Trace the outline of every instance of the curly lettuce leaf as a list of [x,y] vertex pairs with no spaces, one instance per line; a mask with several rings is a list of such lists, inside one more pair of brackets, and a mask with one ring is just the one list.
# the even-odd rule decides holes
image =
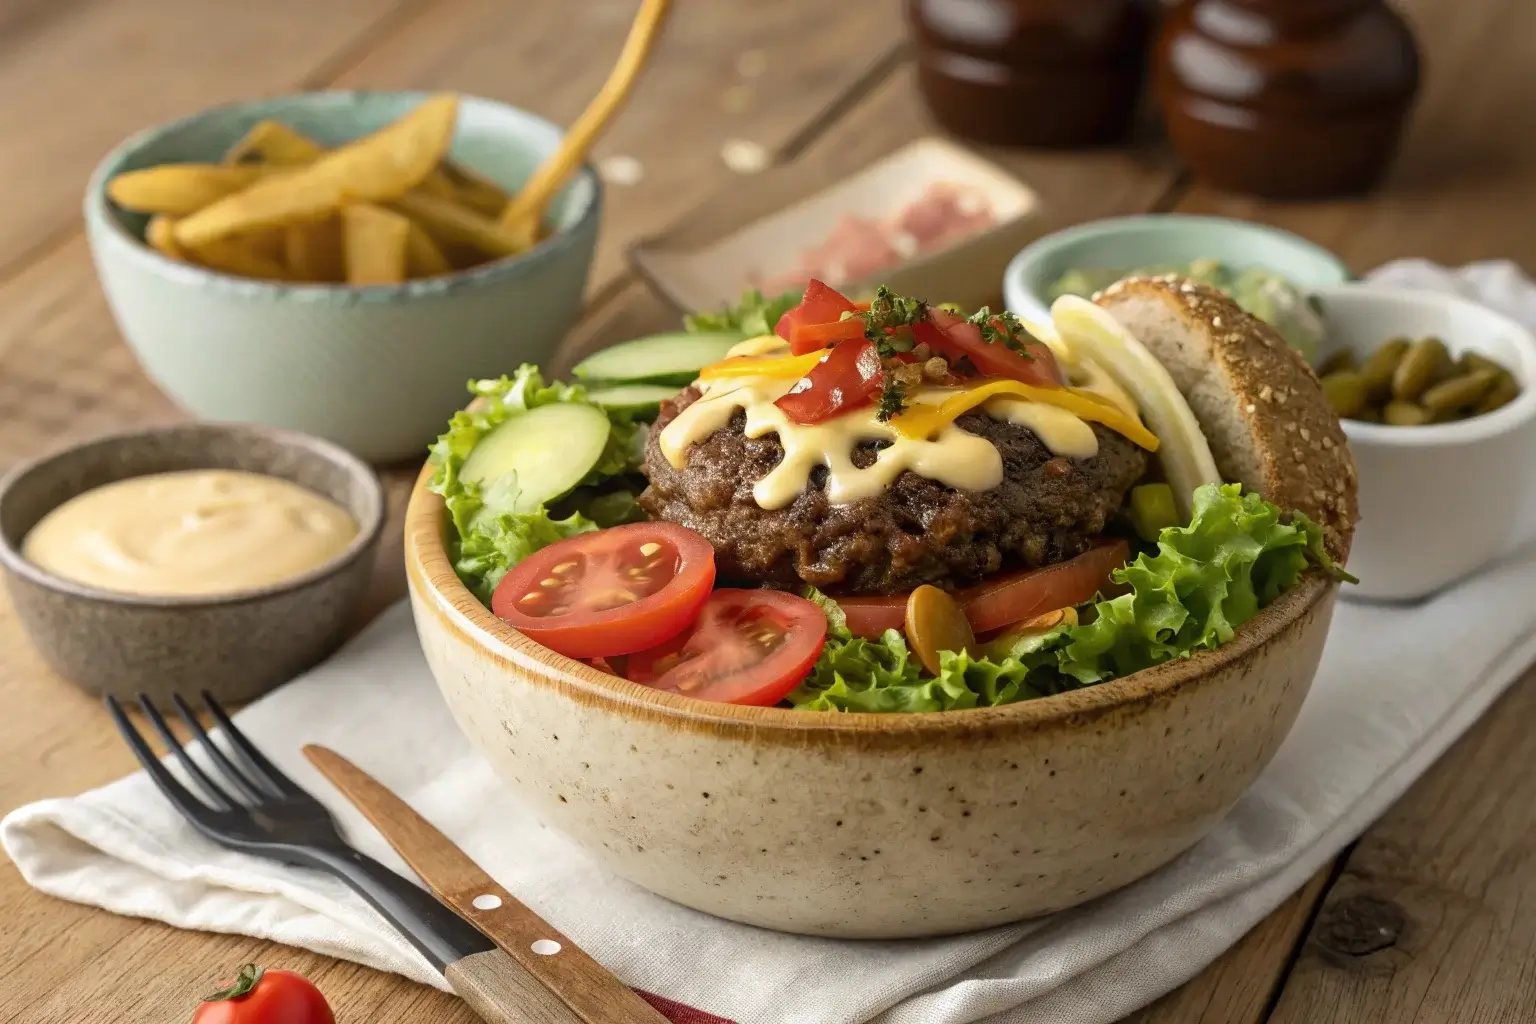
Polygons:
[[746,337],[755,337],[774,333],[774,328],[782,315],[801,301],[802,293],[797,290],[788,290],[773,298],[766,298],[759,289],[745,291],[737,304],[717,311],[692,313],[684,318],[685,330],[692,332],[716,332],[739,331]]
[[470,381],[467,388],[477,399],[472,408],[457,412],[429,451],[429,462],[435,467],[427,488],[443,497],[455,530],[449,546],[455,569],[466,585],[485,603],[508,569],[541,548],[564,538],[624,521],[635,514],[633,493],[603,493],[602,485],[638,471],[643,453],[645,425],[627,416],[607,414],[612,428],[603,452],[581,485],[585,498],[555,515],[543,503],[525,501],[513,474],[479,484],[461,477],[465,460],[483,438],[504,423],[535,408],[554,403],[588,403],[584,387],[545,380],[536,365],[524,364],[511,377]]
[[996,705],[1041,697],[1112,679],[1225,643],[1241,625],[1315,568],[1349,582],[1354,578],[1335,565],[1324,548],[1321,528],[1300,513],[1287,514],[1255,494],[1243,494],[1239,485],[1208,484],[1195,491],[1191,524],[1162,531],[1156,553],[1145,553],[1113,574],[1113,579],[1132,588],[1129,593],[1095,602],[1080,614],[1080,623],[1023,638],[993,657],[942,651],[938,675],[925,676],[898,631],[887,631],[878,642],[850,637],[833,600],[813,591],[806,594],[828,611],[829,635],[825,650],[806,680],[787,698],[794,707],[822,711],[921,712]]

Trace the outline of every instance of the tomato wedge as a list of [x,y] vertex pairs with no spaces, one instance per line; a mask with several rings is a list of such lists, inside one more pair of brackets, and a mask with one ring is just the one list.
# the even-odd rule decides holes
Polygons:
[[[1047,612],[1083,604],[1101,591],[1109,596],[1117,589],[1109,577],[1110,571],[1125,564],[1130,549],[1123,539],[1099,543],[1074,559],[1042,568],[1001,574],[956,594],[978,638]],[[849,627],[853,635],[873,640],[889,629],[903,630],[908,594],[889,596],[836,597]]]
[[712,590],[715,574],[714,550],[702,534],[664,521],[620,526],[572,537],[539,550],[509,571],[492,594],[492,610],[497,616],[546,647],[573,658],[604,658],[644,650],[677,636],[691,624]]
[[948,310],[935,307],[929,310],[929,320],[914,325],[914,338],[950,359],[968,358],[982,376],[1001,376],[1042,387],[1059,387],[1061,383],[1053,353],[1043,342],[1023,341],[1024,356],[1003,344],[984,341],[979,326]]
[[818,280],[812,279],[808,284],[800,303],[782,315],[775,327],[775,333],[791,345],[792,351],[797,355],[823,346],[819,344],[796,348],[793,333],[796,325],[812,325],[836,322],[841,319],[843,312],[857,312],[855,304],[838,292]]
[[871,404],[880,391],[884,380],[882,364],[875,346],[867,341],[846,341],[838,344],[786,394],[776,400],[775,405],[797,424],[813,424],[822,422],[849,410]]
[[1099,543],[1071,560],[1037,569],[1004,574],[962,591],[957,595],[976,633],[986,633],[1057,609],[1079,605],[1111,586],[1110,573],[1125,564],[1129,551],[1128,543],[1119,539]]
[[815,604],[798,596],[771,590],[722,589],[714,592],[705,603],[692,626],[671,640],[629,658],[627,669],[630,680],[703,700],[768,707],[779,702],[803,680],[824,647],[827,624],[824,613]]

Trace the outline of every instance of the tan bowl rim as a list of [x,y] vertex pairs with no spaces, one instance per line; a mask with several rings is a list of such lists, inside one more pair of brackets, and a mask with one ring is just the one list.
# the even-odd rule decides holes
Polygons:
[[1232,639],[1218,648],[1103,683],[1043,698],[993,707],[909,714],[821,713],[774,707],[757,707],[709,702],[646,687],[602,672],[545,648],[496,617],[464,586],[454,571],[445,545],[446,509],[442,498],[426,489],[435,466],[428,462],[415,483],[405,515],[404,548],[408,580],[413,591],[437,596],[455,615],[450,617],[428,599],[425,613],[435,615],[444,626],[474,639],[477,632],[488,655],[530,681],[545,683],[583,704],[693,730],[794,743],[824,742],[838,737],[910,747],[918,739],[974,739],[1080,725],[1123,707],[1151,703],[1209,679],[1267,645],[1328,597],[1339,584],[1313,572],[1238,629]]

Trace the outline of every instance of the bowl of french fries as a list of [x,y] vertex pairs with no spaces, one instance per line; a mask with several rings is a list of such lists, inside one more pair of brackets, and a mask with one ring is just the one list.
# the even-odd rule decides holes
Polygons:
[[296,95],[225,106],[134,136],[107,156],[92,177],[84,204],[89,238],[102,286],[120,329],[150,377],[195,416],[297,429],[334,441],[377,463],[418,456],[462,400],[465,380],[499,374],[523,361],[544,362],[579,314],[600,220],[601,190],[596,174],[564,145],[559,127],[511,106],[485,99],[407,92],[331,92]]

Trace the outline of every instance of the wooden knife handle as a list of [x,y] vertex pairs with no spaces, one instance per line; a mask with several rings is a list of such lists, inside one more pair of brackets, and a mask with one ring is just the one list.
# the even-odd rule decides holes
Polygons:
[[447,966],[444,975],[452,989],[484,1020],[493,1024],[577,1024],[582,1021],[566,1003],[525,970],[502,949],[474,954]]
[[[499,964],[496,969],[504,976],[510,970],[557,995],[582,1024],[668,1024],[666,1018],[563,935],[499,885],[488,880],[471,890],[439,893],[447,903],[499,945],[508,962]],[[455,967],[479,960],[489,965],[492,954],[481,954],[459,962]],[[447,977],[457,992],[459,987],[451,972]],[[483,978],[487,969],[476,964],[476,969]],[[544,1018],[529,1019],[543,1024]]]

